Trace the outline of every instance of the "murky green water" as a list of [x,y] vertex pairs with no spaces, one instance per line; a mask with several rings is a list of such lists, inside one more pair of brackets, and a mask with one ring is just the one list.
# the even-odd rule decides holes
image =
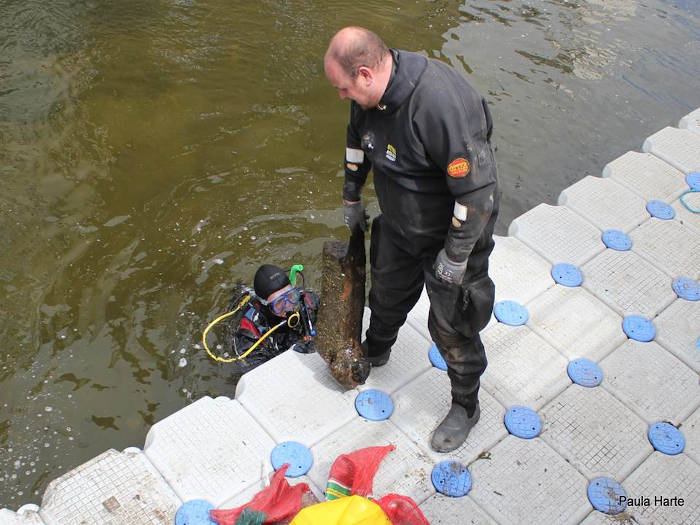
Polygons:
[[305,263],[309,282],[318,282],[320,248],[325,239],[345,236],[339,194],[347,108],[323,78],[322,57],[329,37],[343,25],[360,24],[378,31],[392,47],[419,50],[459,67],[492,103],[504,204],[498,231],[502,235],[513,218],[540,202],[553,203],[562,189],[630,149],[639,149],[644,138],[700,105],[700,9],[696,0],[478,1],[339,1],[107,0],[0,0],[0,263],[2,358],[0,369],[0,507],[40,501],[46,483],[110,447],[142,446],[149,425],[204,394],[233,396],[237,375],[232,367],[212,364],[196,346],[204,324],[225,307],[228,287],[237,279],[250,280],[259,262]]

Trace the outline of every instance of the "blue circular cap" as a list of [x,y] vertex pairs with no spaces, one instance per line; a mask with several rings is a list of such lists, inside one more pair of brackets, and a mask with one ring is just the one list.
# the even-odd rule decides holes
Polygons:
[[646,208],[650,215],[657,218],[665,220],[669,220],[675,218],[675,212],[671,206],[666,203],[662,201],[656,200],[647,202]]
[[175,525],[216,525],[216,522],[210,519],[209,515],[209,511],[215,508],[213,504],[205,500],[199,499],[194,499],[186,502],[180,506],[175,515]]
[[432,365],[437,368],[443,371],[447,371],[447,365],[439,350],[434,342],[429,351],[429,359]]
[[631,339],[642,342],[648,342],[654,339],[656,332],[653,323],[645,318],[640,316],[633,315],[624,318],[622,325],[624,333]]
[[581,285],[583,278],[581,272],[574,266],[568,263],[559,263],[552,267],[551,274],[556,283],[569,287],[576,287]]
[[[595,509],[604,513],[614,515],[624,511],[627,506],[627,494],[623,487],[615,481],[609,478],[602,478],[593,478],[588,486],[587,492],[588,498]],[[621,502],[621,497],[625,498]]]
[[379,390],[373,389],[360,392],[355,399],[355,405],[356,409],[361,416],[372,421],[379,421],[387,419],[391,416],[394,407],[391,397],[387,394]]
[[618,251],[626,251],[630,249],[632,245],[632,242],[629,236],[620,230],[609,229],[604,231],[602,235],[602,240],[606,247]]
[[517,437],[525,439],[531,439],[539,435],[542,426],[540,416],[533,410],[527,407],[516,405],[509,409],[505,415],[505,425],[508,431]]
[[494,314],[498,321],[511,326],[519,326],[525,324],[529,318],[529,313],[525,307],[514,301],[506,300],[495,303],[494,310]]
[[690,189],[695,190],[700,190],[700,172],[696,171],[688,174],[685,179]]
[[290,465],[285,473],[285,477],[295,478],[306,474],[310,469],[313,463],[313,458],[309,449],[301,443],[293,441],[287,441],[277,445],[272,451],[270,457],[271,463],[274,469],[279,470],[286,462]]
[[656,450],[668,455],[675,455],[680,453],[684,450],[685,444],[685,439],[681,431],[671,424],[664,422],[660,422],[651,425],[648,434],[649,441]]
[[567,367],[567,372],[572,381],[577,384],[586,387],[593,387],[597,386],[602,382],[603,376],[603,372],[597,364],[591,360],[584,358],[579,358],[570,362]]
[[700,284],[697,282],[685,277],[674,279],[672,287],[675,292],[680,298],[691,301],[696,301],[700,300]]
[[470,473],[465,465],[456,461],[444,461],[435,465],[432,471],[431,478],[433,485],[437,491],[445,495],[453,497],[463,497],[470,491],[472,482]]

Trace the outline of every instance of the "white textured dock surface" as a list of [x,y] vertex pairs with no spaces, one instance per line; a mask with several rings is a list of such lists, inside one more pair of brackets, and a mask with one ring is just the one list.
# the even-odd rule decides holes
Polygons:
[[[246,503],[263,485],[272,468],[269,457],[275,445],[292,439],[310,448],[314,464],[306,476],[289,481],[306,483],[321,497],[332,462],[338,455],[371,445],[395,445],[380,467],[373,486],[376,497],[391,491],[413,497],[432,524],[555,523],[699,523],[700,514],[700,302],[677,297],[671,285],[676,278],[700,279],[700,215],[689,212],[678,200],[687,187],[685,174],[700,170],[700,108],[682,119],[678,128],[666,128],[646,139],[641,152],[628,152],[604,167],[603,178],[587,177],[561,193],[558,206],[540,205],[512,222],[508,237],[497,237],[489,271],[496,284],[496,301],[515,300],[529,311],[527,324],[515,328],[492,320],[482,335],[489,361],[480,392],[482,417],[464,445],[451,454],[437,454],[429,448],[430,433],[449,409],[449,379],[429,362],[428,301],[424,293],[401,331],[389,364],[373,371],[366,385],[345,392],[334,382],[320,356],[287,352],[242,377],[234,399],[205,397],[152,426],[143,449],[110,450],[51,482],[39,507],[29,504],[15,511],[0,508],[0,525],[107,524],[167,524],[184,501],[203,498],[224,509]],[[587,496],[588,483],[595,477],[609,477],[621,484],[629,498],[650,498],[652,504],[631,506],[614,518],[595,510]],[[429,480],[434,464],[450,458],[467,464],[472,478],[471,492],[461,499],[438,495]],[[388,420],[376,422],[360,418],[353,405],[358,392],[371,388],[383,390],[393,398],[394,412]],[[537,411],[543,423],[541,436],[526,441],[509,434],[503,422],[507,409],[522,404]],[[685,437],[685,451],[673,457],[654,450],[647,437],[649,426],[662,420],[676,425]],[[567,373],[568,362],[582,356],[599,364],[603,374],[602,384],[592,389],[573,384]],[[640,314],[652,323],[657,333],[651,342],[630,341],[622,330],[623,317]],[[551,266],[563,262],[575,265],[583,274],[583,285],[570,288],[553,282]],[[633,242],[630,251],[607,249],[600,237],[605,229],[623,230]],[[649,200],[662,200],[676,211],[671,220],[652,218],[645,208]],[[655,497],[683,498],[685,504],[668,506],[653,504]],[[700,208],[698,193],[686,200]]]

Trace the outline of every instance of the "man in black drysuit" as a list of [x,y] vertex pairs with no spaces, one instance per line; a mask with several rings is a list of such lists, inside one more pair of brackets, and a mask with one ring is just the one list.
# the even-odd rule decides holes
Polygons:
[[372,221],[370,255],[372,283],[369,298],[371,318],[363,348],[373,366],[385,365],[400,328],[418,299],[425,283],[430,301],[429,332],[447,363],[453,401],[448,414],[432,435],[431,447],[444,453],[459,448],[479,418],[478,388],[488,361],[479,334],[491,317],[495,288],[488,274],[488,258],[494,246],[492,236],[498,210],[497,173],[490,140],[492,125],[486,102],[454,68],[411,52],[389,50],[377,35],[363,28],[349,27],[338,32],[331,41],[324,60],[325,74],[342,99],[351,98],[350,122],[348,126],[343,195],[345,222],[351,229],[357,224],[366,227],[367,216],[360,196],[370,168],[374,168],[374,185],[382,214]]

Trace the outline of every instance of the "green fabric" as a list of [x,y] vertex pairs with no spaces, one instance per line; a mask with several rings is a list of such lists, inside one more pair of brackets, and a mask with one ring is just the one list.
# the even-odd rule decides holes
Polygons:
[[264,512],[251,510],[249,509],[244,509],[242,513],[239,516],[234,525],[261,525],[266,521],[267,516]]
[[351,492],[350,488],[343,485],[334,480],[330,479],[327,483],[326,490],[326,500],[330,501],[342,497],[350,496]]

